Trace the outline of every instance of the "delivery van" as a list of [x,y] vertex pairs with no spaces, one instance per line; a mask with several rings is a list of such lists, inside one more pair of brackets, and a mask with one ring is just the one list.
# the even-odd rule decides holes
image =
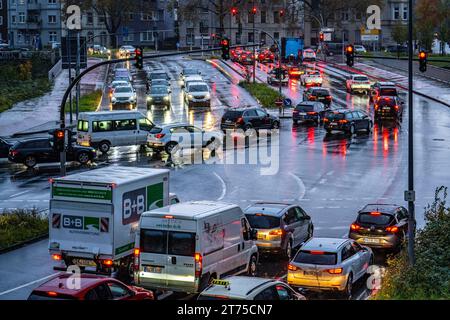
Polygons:
[[137,111],[102,111],[100,112],[83,112],[79,114],[77,126],[77,144],[85,146],[91,146],[98,149],[103,153],[107,153],[111,147],[118,146],[125,146],[138,145],[145,146],[147,143],[147,136],[149,132],[155,125],[141,113]]
[[95,271],[109,273],[117,271],[133,276],[133,255],[135,236],[141,214],[149,210],[169,205],[170,199],[178,201],[174,195],[169,196],[169,170],[133,167],[110,166],[104,168],[96,169],[51,180],[51,193],[49,219],[49,251],[53,258],[64,262],[65,266],[75,265],[85,268],[94,267]]
[[252,230],[244,214],[239,206],[227,203],[207,201],[194,201],[175,204],[143,213],[141,217],[136,237],[134,281],[136,285],[146,288],[191,293],[201,292],[212,280],[243,273],[255,276],[258,257],[258,250],[254,240],[256,240],[256,230]]

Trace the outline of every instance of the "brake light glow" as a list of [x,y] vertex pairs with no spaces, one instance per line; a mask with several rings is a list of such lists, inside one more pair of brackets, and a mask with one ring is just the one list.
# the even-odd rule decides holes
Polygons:
[[379,212],[370,212],[370,215],[375,216],[379,216],[382,214]]
[[362,229],[360,228],[362,227],[355,223],[352,223],[350,227],[351,229],[352,230],[356,230],[354,231],[359,230]]
[[10,153],[12,156],[15,156],[19,154],[19,151],[17,150],[11,150]]
[[59,254],[52,254],[52,259],[56,261],[58,261],[62,260],[62,256]]
[[164,218],[169,219],[173,219],[173,215],[165,215]]
[[380,105],[376,104],[374,106],[376,111],[377,109],[378,111],[379,106]]
[[329,119],[328,118],[324,118],[323,121],[325,122],[329,122]]
[[316,100],[316,96],[310,96],[309,100]]
[[311,250],[310,253],[311,254],[316,255],[320,255],[324,254],[324,251]]
[[307,112],[308,115],[315,115],[318,113],[316,112]]
[[202,269],[202,255],[199,253],[195,253],[195,257],[194,255],[195,261],[195,276],[196,278],[200,278],[201,277]]
[[394,107],[397,112],[399,110],[399,106],[397,105],[394,106]]
[[290,264],[288,264],[288,270],[292,271],[296,271],[300,269],[294,265]]
[[344,123],[348,123],[348,120],[344,120],[346,119],[342,120],[339,120],[339,123],[343,124]]
[[343,268],[333,268],[335,269],[330,269],[326,270],[329,272],[327,273],[334,274],[341,274],[343,272]]
[[385,230],[388,232],[395,233],[399,231],[397,230],[399,230],[397,226],[390,226],[392,227],[387,227]]
[[52,291],[50,291],[46,293],[48,294],[46,295],[51,296],[57,296],[57,293]]
[[103,265],[107,266],[111,266],[113,265],[113,261],[110,259],[106,259],[108,260],[104,260],[102,261]]
[[281,229],[274,229],[276,230],[271,230],[269,233],[269,235],[280,236],[283,234],[283,230]]
[[134,254],[135,256],[139,256],[140,254],[140,249],[139,248],[135,248],[134,250]]
[[158,133],[160,134],[156,134],[155,137],[155,138],[160,139],[164,137],[165,135],[166,134]]
[[239,117],[236,122],[238,123],[236,124],[243,124],[244,123],[244,119],[241,117]]
[[330,95],[326,96],[327,101],[328,100],[331,100],[333,98],[331,97],[333,96]]

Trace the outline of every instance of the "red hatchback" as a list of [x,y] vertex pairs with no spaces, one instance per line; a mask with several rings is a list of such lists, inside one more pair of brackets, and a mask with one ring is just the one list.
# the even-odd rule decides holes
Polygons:
[[121,282],[113,278],[96,275],[86,274],[81,274],[79,280],[75,278],[75,274],[61,273],[34,289],[27,300],[154,300],[154,296],[152,292],[135,286],[128,286]]

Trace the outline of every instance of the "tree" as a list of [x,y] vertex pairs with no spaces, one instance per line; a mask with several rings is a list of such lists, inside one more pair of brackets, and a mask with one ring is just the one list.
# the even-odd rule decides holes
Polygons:
[[391,35],[394,41],[399,45],[401,45],[405,43],[408,39],[408,31],[407,26],[401,23],[402,22],[397,22],[393,27]]
[[440,17],[438,10],[440,0],[418,0],[415,8],[416,16],[415,24],[417,28],[417,34],[419,42],[419,45],[423,47],[426,51],[431,51],[434,38],[434,34],[436,29],[438,25],[438,20]]
[[439,37],[441,48],[440,46],[440,51],[442,55],[446,54],[445,49],[448,42],[450,45],[450,0],[438,0],[437,15],[438,16],[437,23],[438,21],[437,27],[438,39]]

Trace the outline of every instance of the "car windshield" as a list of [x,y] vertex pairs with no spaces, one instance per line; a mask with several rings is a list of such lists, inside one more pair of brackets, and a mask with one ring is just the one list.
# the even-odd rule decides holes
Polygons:
[[184,69],[183,72],[184,75],[194,75],[198,74],[198,70],[194,69]]
[[294,259],[294,263],[295,262],[303,264],[326,265],[335,265],[337,262],[337,254],[331,252],[315,251],[303,250],[298,253]]
[[342,113],[338,113],[332,112],[327,114],[327,118],[331,120],[341,120],[345,118],[345,115]]
[[162,128],[158,127],[154,126],[156,127],[153,127],[150,131],[151,134],[156,134],[161,132],[162,130]]
[[312,105],[304,105],[300,104],[296,106],[295,110],[302,112],[309,112],[314,111],[314,106]]
[[204,92],[208,91],[208,87],[205,85],[197,84],[199,85],[190,85],[189,88],[189,92]]
[[369,81],[369,79],[367,77],[363,76],[358,76],[354,77],[354,80],[357,81]]
[[167,94],[168,92],[166,87],[165,87],[159,86],[161,87],[152,87],[151,90],[151,94]]
[[132,92],[132,88],[131,87],[121,86],[123,87],[118,87],[115,89],[115,93],[130,93]]
[[258,214],[246,214],[246,216],[252,228],[261,229],[271,229],[276,228],[280,226],[280,218],[272,216],[256,213]]
[[167,86],[169,84],[167,80],[163,79],[159,79],[152,81],[152,86],[161,85]]
[[358,217],[357,222],[361,223],[362,224],[370,225],[383,226],[388,225],[392,222],[393,218],[393,216],[385,214],[377,213],[360,213]]

